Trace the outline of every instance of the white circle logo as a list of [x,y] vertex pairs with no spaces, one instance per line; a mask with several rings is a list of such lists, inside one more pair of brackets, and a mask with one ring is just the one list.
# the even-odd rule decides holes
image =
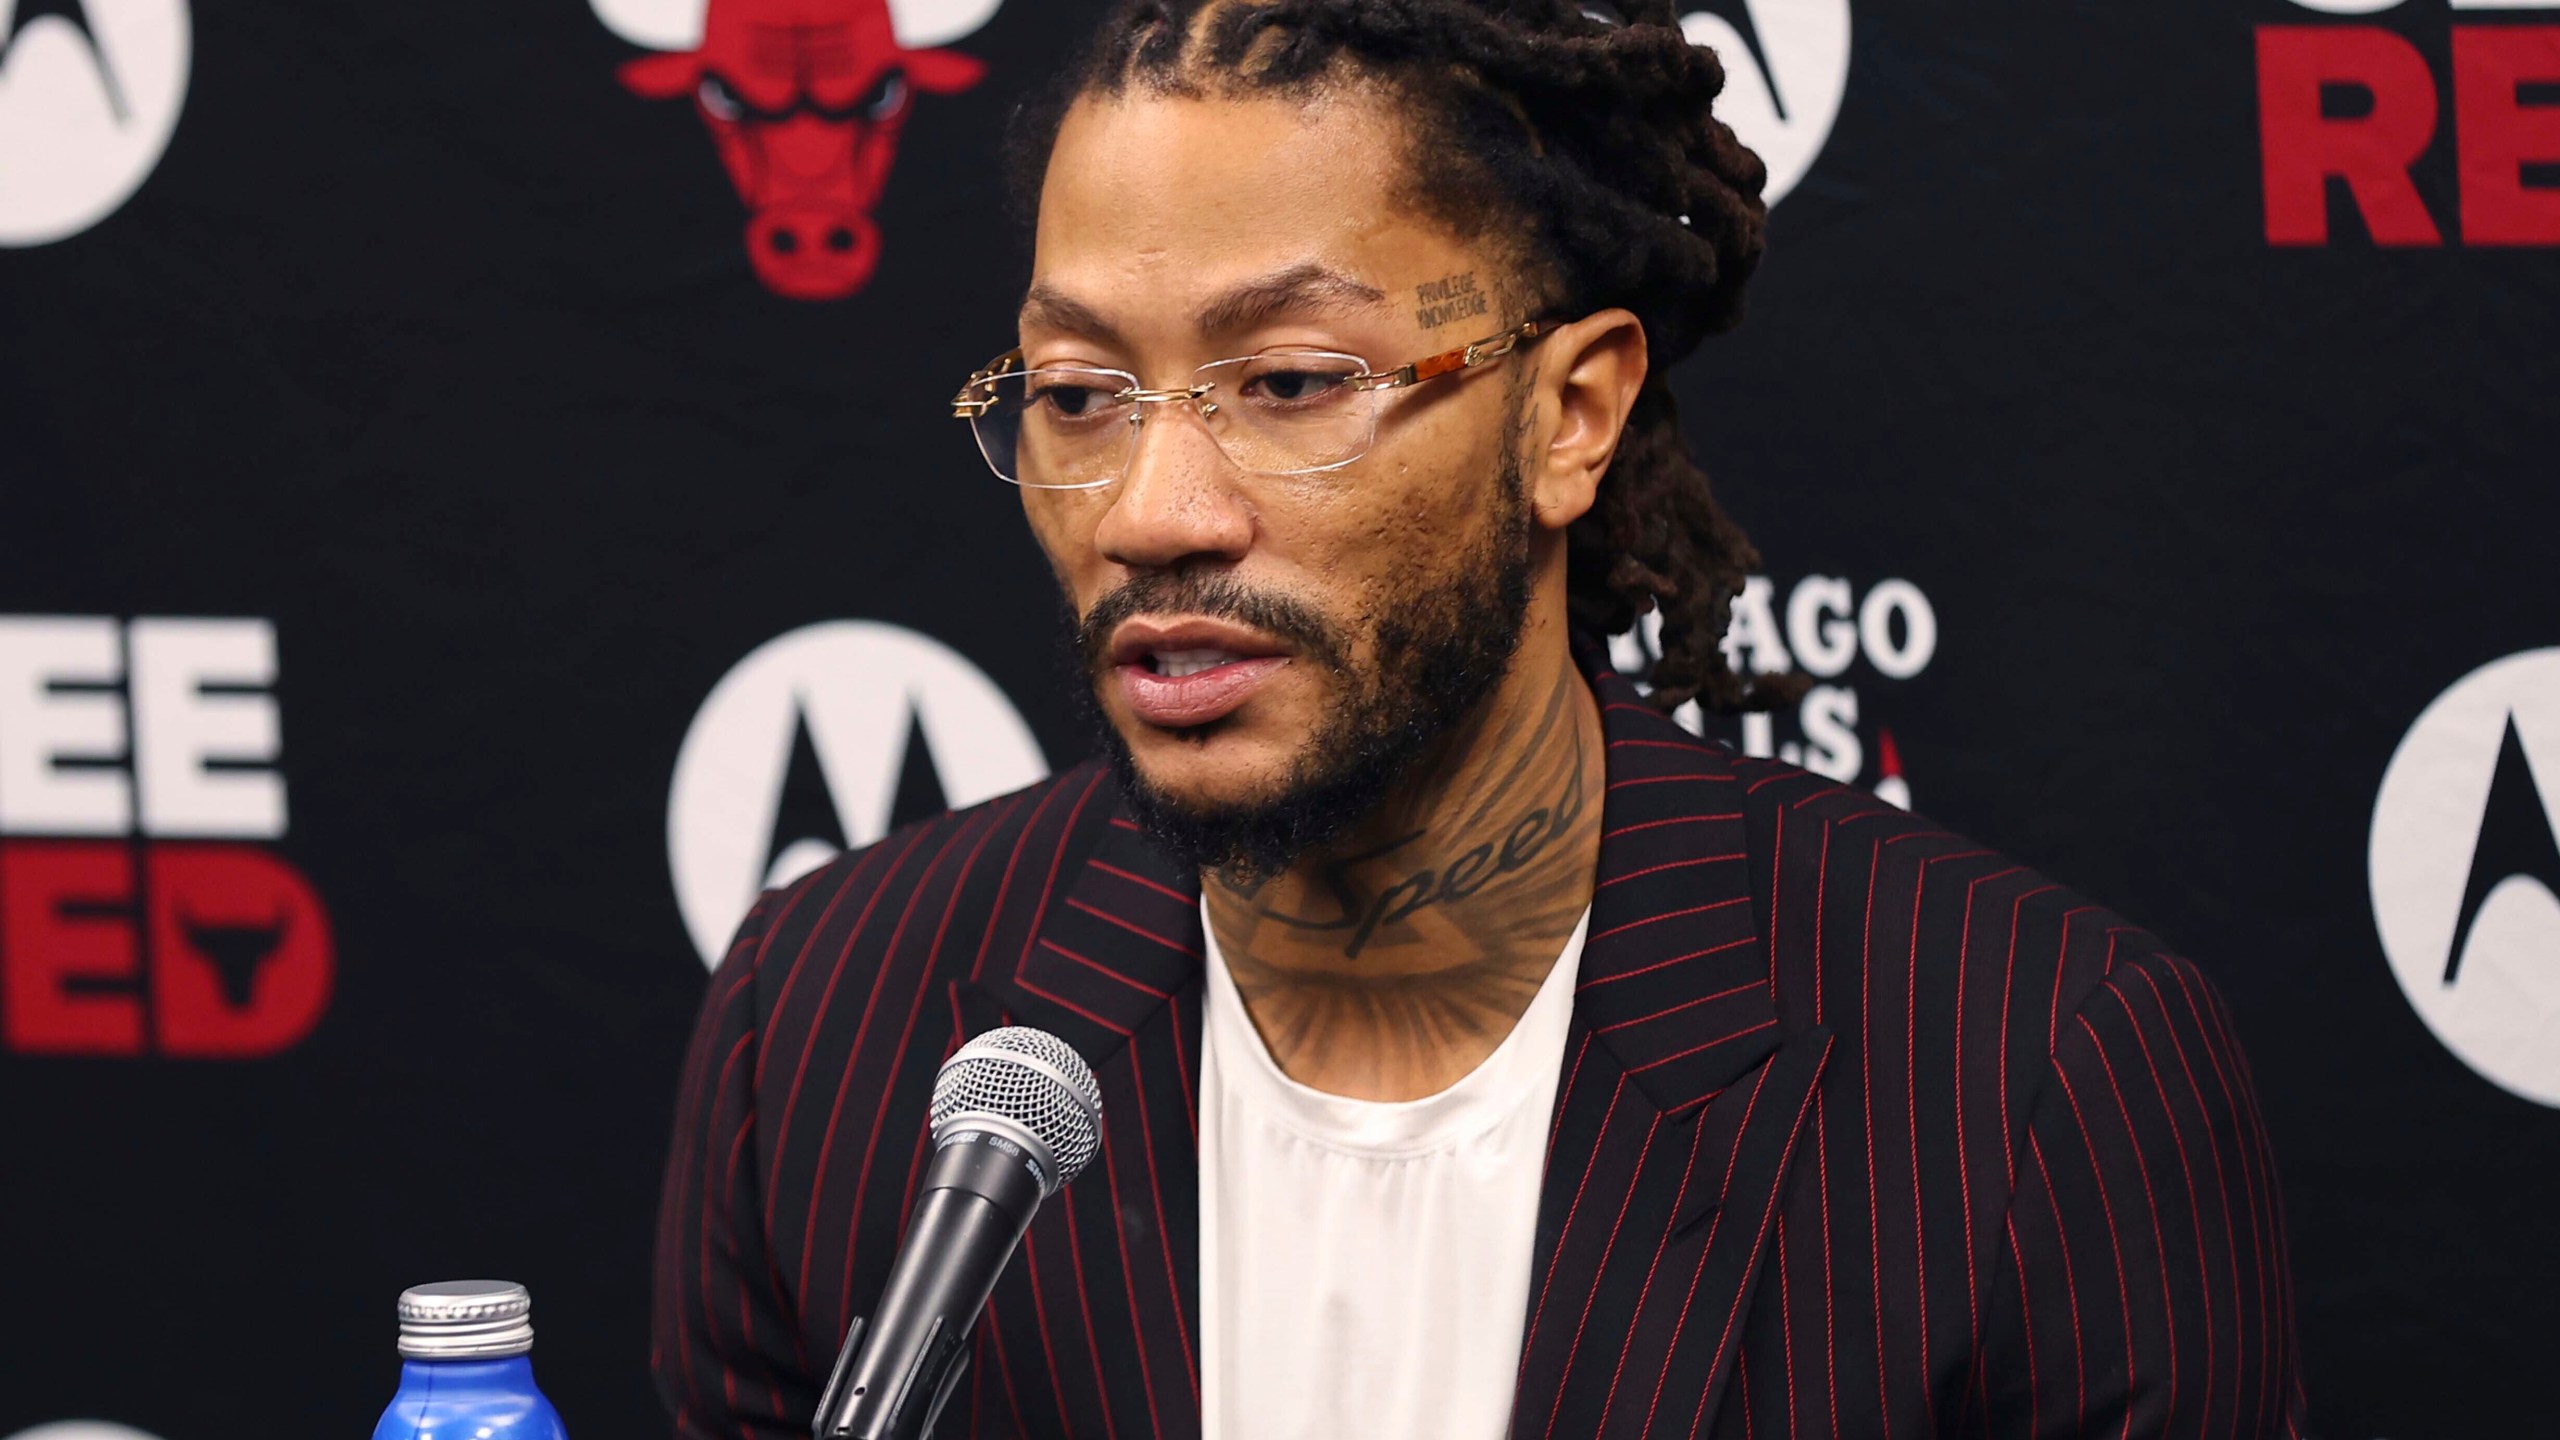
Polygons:
[[760,891],[796,879],[842,851],[876,842],[897,822],[979,803],[1046,778],[1048,768],[1038,744],[1003,692],[964,656],[922,634],[884,623],[839,620],[796,629],[753,650],[711,690],[682,743],[671,784],[667,836],[674,887],[683,922],[706,964],[714,965]]
[[2369,873],[2376,923],[2384,951],[2408,1000],[2440,1041],[2480,1075],[2524,1098],[2560,1108],[2560,688],[2560,647],[2511,655],[2471,672],[2424,709],[2388,763],[2375,804],[2369,848]]
[[7,1440],[158,1440],[149,1433],[113,1422],[94,1420],[67,1420],[48,1423],[18,1432]]
[[[607,27],[623,39],[646,48],[669,51],[690,51],[702,43],[710,0],[591,0],[592,8]],[[972,34],[990,20],[1003,0],[873,0],[887,4],[898,43],[909,50],[944,45]]]
[[187,86],[192,41],[186,0],[0,0],[0,246],[25,247],[50,243],[84,231],[115,211],[138,189],[163,154],[177,123]]
[[1769,172],[1763,198],[1773,208],[1806,175],[1828,139],[1845,93],[1850,61],[1850,0],[1718,0],[1711,6],[1683,16],[1682,29],[1692,43],[1713,48],[1726,70],[1727,82],[1714,110],[1765,163]]

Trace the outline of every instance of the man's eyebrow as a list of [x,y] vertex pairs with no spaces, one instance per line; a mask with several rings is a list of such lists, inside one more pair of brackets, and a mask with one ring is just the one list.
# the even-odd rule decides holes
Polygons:
[[[1245,329],[1283,313],[1323,313],[1377,307],[1386,301],[1383,291],[1314,262],[1305,262],[1238,285],[1205,304],[1195,316],[1195,325],[1202,334],[1217,335]],[[1092,307],[1053,286],[1035,283],[1027,292],[1019,316],[1019,325],[1108,341],[1120,339],[1116,327]]]
[[1017,322],[1025,329],[1040,328],[1098,340],[1115,341],[1119,338],[1116,328],[1091,307],[1057,289],[1041,284],[1035,284],[1027,291]]
[[1386,301],[1383,291],[1314,262],[1306,262],[1236,286],[1203,306],[1195,318],[1195,325],[1202,334],[1219,335],[1245,329],[1286,312],[1324,313],[1376,307]]

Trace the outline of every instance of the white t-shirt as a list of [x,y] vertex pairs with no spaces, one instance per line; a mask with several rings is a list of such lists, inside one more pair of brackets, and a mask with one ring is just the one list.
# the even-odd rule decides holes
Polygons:
[[1524,1328],[1544,1159],[1588,917],[1587,910],[1531,1004],[1491,1056],[1450,1088],[1421,1100],[1377,1103],[1323,1093],[1285,1077],[1254,1030],[1209,926],[1201,1086],[1200,1263],[1205,1440],[1501,1440],[1508,1422]]

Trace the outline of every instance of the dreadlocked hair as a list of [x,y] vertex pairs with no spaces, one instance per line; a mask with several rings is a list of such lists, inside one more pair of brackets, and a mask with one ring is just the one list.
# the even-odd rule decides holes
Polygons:
[[1017,194],[1031,212],[1063,115],[1079,96],[1142,90],[1191,96],[1272,93],[1312,97],[1345,78],[1380,86],[1402,104],[1410,145],[1431,147],[1404,166],[1410,201],[1464,239],[1500,236],[1520,271],[1505,298],[1531,314],[1578,315],[1620,306],[1640,318],[1653,362],[1591,510],[1567,532],[1569,614],[1575,631],[1598,639],[1627,630],[1648,609],[1661,615],[1651,698],[1666,712],[1694,699],[1713,711],[1762,710],[1801,691],[1795,677],[1735,674],[1721,647],[1734,600],[1760,559],[1742,530],[1723,513],[1680,431],[1666,372],[1705,338],[1739,323],[1743,288],[1765,246],[1764,164],[1710,111],[1725,75],[1714,53],[1685,41],[1672,0],[1631,0],[1617,7],[1574,0],[1120,0],[1080,63],[1016,117],[1012,160]]

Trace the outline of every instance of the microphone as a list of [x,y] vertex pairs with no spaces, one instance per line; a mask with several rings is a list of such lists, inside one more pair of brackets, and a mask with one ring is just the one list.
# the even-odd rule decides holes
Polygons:
[[934,1145],[904,1239],[871,1317],[853,1320],[816,1411],[813,1433],[817,1440],[925,1440],[967,1363],[966,1337],[1040,1204],[1080,1173],[1100,1147],[1101,1095],[1092,1071],[1069,1044],[1042,1029],[1014,1026],[987,1031],[962,1046],[939,1069],[930,1105],[929,1131]]

